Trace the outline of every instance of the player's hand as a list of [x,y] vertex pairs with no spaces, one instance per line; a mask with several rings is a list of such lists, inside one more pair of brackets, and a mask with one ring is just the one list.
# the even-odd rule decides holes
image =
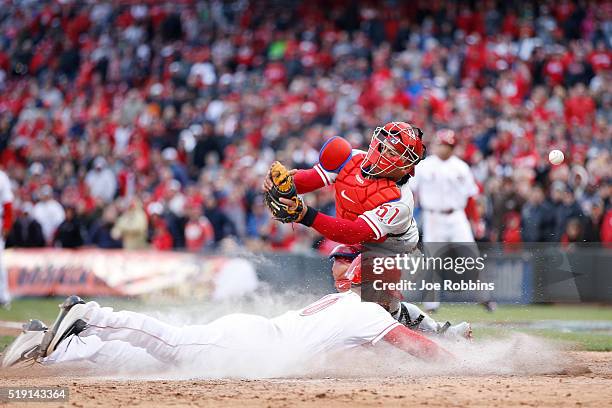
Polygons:
[[[268,173],[267,177],[264,178],[264,181],[262,185],[262,191],[265,192],[269,192],[272,187],[273,187],[273,183],[269,173]],[[288,173],[291,177],[297,173],[297,169],[293,169],[288,171]]]
[[[292,211],[298,210],[297,209],[299,204],[295,201],[290,199],[284,198],[280,198],[279,201],[284,204]],[[302,201],[302,210],[299,215],[295,221],[296,222],[297,222],[301,221],[306,213],[308,207],[307,206],[303,200]]]
[[298,195],[296,186],[293,179],[296,170],[288,170],[280,162],[276,161],[271,166],[262,186],[264,199],[264,202],[269,209],[274,219],[284,223],[291,223],[300,221],[303,217],[303,199]]

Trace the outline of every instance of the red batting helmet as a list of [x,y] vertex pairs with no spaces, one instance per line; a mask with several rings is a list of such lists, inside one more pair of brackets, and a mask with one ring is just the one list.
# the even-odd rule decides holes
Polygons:
[[357,257],[363,249],[361,245],[357,244],[355,245],[339,244],[333,248],[329,255],[329,259],[333,259],[337,257],[345,258],[349,259],[353,259]]
[[422,131],[418,128],[404,122],[390,122],[381,127],[377,127],[374,132],[369,147],[367,154],[362,163],[361,168],[364,173],[371,176],[380,176],[396,169],[406,169],[414,166],[425,157],[425,147],[422,141]]
[[345,271],[343,276],[336,279],[335,284],[336,289],[340,292],[344,292],[348,290],[352,287],[361,285],[361,254],[358,254],[346,271]]
[[351,281],[352,285],[357,286],[361,285],[362,281],[361,276],[361,254],[359,254],[351,264],[345,274],[346,278]]

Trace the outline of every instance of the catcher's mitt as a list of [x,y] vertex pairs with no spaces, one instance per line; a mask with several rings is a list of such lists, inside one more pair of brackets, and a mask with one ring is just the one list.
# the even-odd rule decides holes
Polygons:
[[[284,223],[298,222],[304,207],[303,201],[297,194],[297,190],[292,177],[288,171],[280,162],[276,161],[272,165],[268,173],[268,176],[272,182],[272,186],[269,191],[264,192],[264,201],[275,219]],[[291,207],[281,202],[279,198],[284,198],[292,200],[296,205]]]

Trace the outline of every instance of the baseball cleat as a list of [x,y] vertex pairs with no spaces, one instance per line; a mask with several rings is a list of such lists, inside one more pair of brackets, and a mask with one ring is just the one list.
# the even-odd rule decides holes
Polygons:
[[39,320],[31,320],[22,326],[22,332],[6,349],[0,363],[0,367],[5,368],[10,367],[25,362],[36,360],[42,353],[41,345],[44,336],[48,328]]
[[[65,299],[63,303],[59,305],[60,312],[54,323],[48,331],[45,334],[44,338],[41,345],[42,356],[46,356],[56,348],[59,343],[56,339],[58,333],[63,334],[60,330],[60,327],[68,314],[75,305],[81,305],[85,303],[80,297],[73,295]],[[53,343],[53,348],[49,348],[51,343]]]
[[62,317],[60,312],[61,320],[58,316],[58,320],[54,326],[54,330],[47,332],[46,340],[43,344],[46,356],[52,353],[63,340],[73,335],[77,335],[83,331],[87,326],[84,316],[96,303],[79,303],[71,306],[69,310]]

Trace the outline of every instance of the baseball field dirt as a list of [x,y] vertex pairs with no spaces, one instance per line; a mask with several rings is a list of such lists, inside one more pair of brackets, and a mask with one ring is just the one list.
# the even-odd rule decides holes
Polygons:
[[[246,407],[378,406],[477,407],[513,406],[600,407],[608,406],[612,400],[612,352],[598,352],[567,351],[565,355],[570,363],[556,372],[544,374],[480,375],[432,375],[420,376],[418,372],[404,377],[301,378],[254,380],[169,380],[100,378],[87,371],[73,371],[36,365],[26,369],[5,370],[0,375],[0,386],[31,386],[70,387],[69,402],[37,403],[28,404],[35,407],[48,406],[81,407],[98,406],[109,407],[132,406],[209,406]],[[10,406],[28,406],[21,403]]]

